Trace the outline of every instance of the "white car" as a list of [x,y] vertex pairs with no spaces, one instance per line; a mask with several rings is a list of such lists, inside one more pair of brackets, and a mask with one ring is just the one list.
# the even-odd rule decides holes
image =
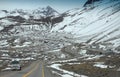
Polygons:
[[20,61],[12,61],[10,65],[12,70],[21,70],[21,66],[19,62]]

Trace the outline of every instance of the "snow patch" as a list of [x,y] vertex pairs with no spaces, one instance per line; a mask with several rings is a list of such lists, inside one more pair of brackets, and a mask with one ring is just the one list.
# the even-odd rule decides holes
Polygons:
[[88,76],[76,74],[77,73],[67,71],[63,69],[58,68],[62,65],[60,64],[54,64],[50,66],[50,67],[61,71],[65,73],[64,74],[60,76],[65,77],[74,77],[72,76],[81,77],[88,77]]

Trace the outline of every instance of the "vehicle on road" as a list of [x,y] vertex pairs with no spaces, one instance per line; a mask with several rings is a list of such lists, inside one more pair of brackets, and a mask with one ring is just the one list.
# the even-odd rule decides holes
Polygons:
[[21,69],[21,67],[20,62],[15,60],[16,61],[12,61],[10,64],[12,70],[16,70],[20,71]]

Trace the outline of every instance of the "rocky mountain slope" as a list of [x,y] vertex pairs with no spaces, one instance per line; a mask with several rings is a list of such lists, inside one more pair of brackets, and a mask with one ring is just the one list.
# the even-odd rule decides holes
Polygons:
[[120,39],[120,22],[119,23],[120,17],[120,1],[118,0],[88,0],[84,5],[84,7],[80,9],[79,8],[77,9],[70,10],[64,13],[65,14],[64,21],[59,23],[55,24],[56,25],[53,29],[52,27],[52,31],[63,32],[65,32],[70,33],[74,35],[81,41],[81,40],[88,43],[89,44],[101,43],[102,45],[106,43],[113,45],[113,49],[117,47],[119,47],[120,43],[119,41]]

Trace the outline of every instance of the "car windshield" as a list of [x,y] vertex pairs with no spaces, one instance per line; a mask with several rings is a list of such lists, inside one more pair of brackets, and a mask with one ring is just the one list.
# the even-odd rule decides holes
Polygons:
[[11,64],[19,64],[19,62],[17,61],[12,61]]

